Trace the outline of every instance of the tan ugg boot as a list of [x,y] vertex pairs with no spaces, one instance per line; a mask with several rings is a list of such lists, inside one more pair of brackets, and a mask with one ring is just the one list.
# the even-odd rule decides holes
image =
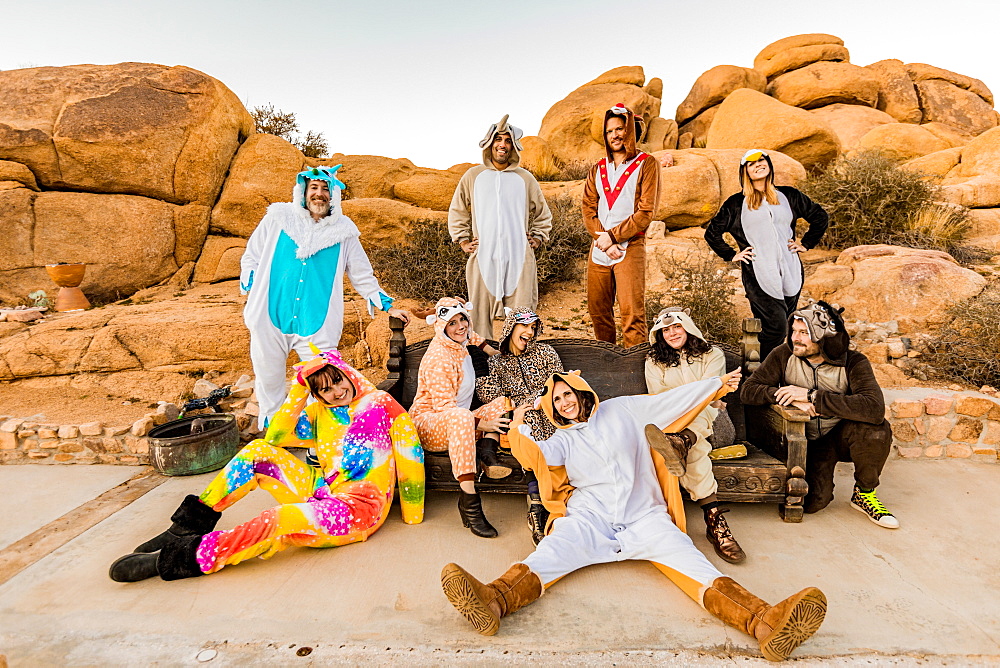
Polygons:
[[473,626],[482,635],[494,635],[499,629],[500,619],[539,598],[543,590],[541,580],[523,563],[514,564],[504,575],[488,584],[483,584],[458,565],[450,562],[443,568],[441,576],[442,588],[449,601]]
[[756,639],[765,658],[772,661],[783,661],[801,644],[817,631],[825,618],[827,603],[825,595],[815,587],[805,589],[773,606],[755,596],[729,577],[716,578],[703,595],[703,604],[706,610],[727,624],[747,633]]

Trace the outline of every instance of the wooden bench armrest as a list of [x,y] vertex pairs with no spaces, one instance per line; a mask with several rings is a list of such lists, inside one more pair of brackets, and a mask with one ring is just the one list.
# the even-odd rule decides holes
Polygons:
[[406,341],[404,330],[405,325],[402,319],[390,315],[389,320],[390,336],[388,347],[387,369],[389,373],[387,378],[378,385],[378,389],[388,392],[398,401],[402,394],[402,378],[404,369]]
[[771,409],[779,415],[784,420],[791,422],[808,422],[810,418],[807,413],[793,406],[784,406],[776,404],[772,404]]

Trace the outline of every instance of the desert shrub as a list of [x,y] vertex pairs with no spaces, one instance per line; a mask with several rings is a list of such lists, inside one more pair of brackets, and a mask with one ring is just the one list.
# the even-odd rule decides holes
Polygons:
[[940,188],[925,175],[901,169],[886,155],[878,151],[862,151],[849,156],[841,156],[824,172],[812,175],[800,184],[800,189],[829,212],[831,224],[823,239],[823,246],[840,249],[858,245],[882,243],[949,251],[960,247],[968,232],[968,210],[963,207],[935,203]]
[[[468,257],[459,246],[451,241],[446,222],[430,219],[421,219],[411,223],[405,244],[372,248],[369,254],[373,266],[377,268],[382,284],[396,294],[432,303],[444,295],[466,295],[465,266]],[[552,198],[548,203],[553,216],[553,225],[549,242],[536,251],[536,259],[540,292],[544,292],[555,283],[580,278],[582,274],[582,261],[589,249],[591,241],[583,223],[580,206],[567,194]]]
[[726,345],[737,345],[740,337],[740,320],[731,299],[735,292],[733,282],[719,261],[707,252],[692,251],[685,254],[674,253],[656,258],[660,268],[666,278],[669,286],[666,292],[652,292],[647,290],[645,305],[647,321],[650,326],[658,313],[664,308],[672,306],[691,309],[690,316],[709,340]]
[[432,219],[418,219],[410,224],[405,243],[371,248],[369,255],[383,285],[396,295],[432,302],[445,295],[467,295],[465,272],[466,255],[459,246],[451,241],[446,222]]
[[552,181],[573,181],[586,178],[593,163],[583,160],[578,160],[561,163],[549,157],[541,158],[537,163],[524,166],[539,182]]
[[990,385],[1000,388],[1000,284],[993,283],[977,296],[961,301],[950,308],[948,314],[952,318],[929,343],[928,350],[923,359],[936,371],[944,377],[961,380],[976,385]]
[[561,170],[551,155],[546,154],[539,157],[536,161],[529,164],[522,164],[521,166],[528,170],[538,181],[543,182],[561,180]]
[[536,250],[536,261],[538,274],[539,288],[543,292],[554,283],[578,279],[583,275],[582,263],[586,258],[591,246],[592,240],[583,222],[581,205],[568,195],[560,195],[547,200],[552,216],[552,228],[549,241]]

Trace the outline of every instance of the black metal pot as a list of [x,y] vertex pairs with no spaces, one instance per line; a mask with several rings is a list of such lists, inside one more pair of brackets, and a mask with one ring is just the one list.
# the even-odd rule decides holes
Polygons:
[[172,476],[193,475],[217,470],[225,466],[240,449],[239,432],[235,416],[231,414],[209,414],[181,418],[156,427],[149,432],[150,456],[153,466],[162,474]]

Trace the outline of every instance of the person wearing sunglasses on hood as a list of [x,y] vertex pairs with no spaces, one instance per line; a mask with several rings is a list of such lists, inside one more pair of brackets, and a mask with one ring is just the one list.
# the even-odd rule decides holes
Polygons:
[[793,312],[788,319],[788,334],[785,344],[774,349],[747,380],[741,392],[744,405],[777,404],[799,408],[811,418],[806,425],[807,450],[805,479],[808,484],[808,492],[804,500],[804,513],[815,513],[826,507],[833,499],[835,467],[838,461],[853,462],[855,482],[850,505],[868,516],[871,521],[885,528],[896,529],[900,523],[875,494],[881,473],[891,451],[892,434],[890,422],[885,418],[884,397],[869,361],[863,353],[850,349],[850,338],[843,321],[841,308],[819,301]]
[[471,407],[475,392],[477,376],[488,374],[487,364],[477,364],[476,359],[495,352],[471,326],[472,304],[459,297],[446,297],[438,300],[433,315],[427,316],[427,323],[433,325],[435,333],[420,363],[416,394],[409,410],[425,449],[432,452],[447,451],[454,475],[460,486],[458,509],[464,526],[478,536],[488,538],[496,537],[498,533],[485,516],[475,484],[478,460],[488,478],[504,478],[512,472],[511,468],[501,465],[497,458],[500,432],[507,427],[508,419],[502,416],[507,409],[505,400],[500,397],[472,411]]
[[674,432],[685,427],[706,405],[738,387],[739,370],[726,375],[694,382],[657,395],[618,397],[602,401],[578,372],[558,373],[548,379],[537,404],[557,428],[550,438],[536,440],[532,429],[522,421],[527,406],[517,407],[510,434],[511,448],[520,461],[531,461],[552,514],[550,530],[530,555],[510,567],[501,577],[489,583],[482,583],[457,564],[446,564],[441,575],[442,589],[452,604],[480,634],[493,635],[499,630],[501,619],[539,598],[545,589],[569,573],[589,565],[630,560],[648,560],[710,614],[755,638],[766,659],[782,660],[819,628],[826,613],[826,598],[820,590],[811,586],[772,607],[717,570],[694,545],[684,530],[684,513],[676,478],[669,473],[662,458],[646,435],[650,419],[654,430]]
[[[291,546],[325,548],[363,542],[383,524],[388,515],[398,481],[403,522],[415,525],[423,520],[424,492],[423,451],[409,415],[388,393],[376,389],[362,374],[342,360],[337,351],[318,352],[314,358],[297,365],[288,400],[274,416],[263,439],[255,439],[239,451],[199,496],[188,495],[173,514],[171,527],[113,563],[108,574],[117,582],[133,582],[159,575],[164,581],[206,575],[254,557],[268,558]],[[260,486],[280,503],[231,530],[214,530],[223,512]],[[315,447],[320,467],[309,466],[287,451],[286,447]],[[306,405],[310,395],[315,401]]]
[[[537,340],[543,332],[543,325],[539,316],[526,306],[514,309],[507,309],[499,344],[499,354],[489,357],[489,375],[477,379],[477,394],[484,405],[504,396],[514,406],[535,401],[544,386],[545,381],[554,373],[564,371],[558,353],[550,346]],[[543,536],[548,517],[539,494],[537,481],[532,471],[524,470],[528,491],[528,523],[532,533],[533,542],[537,545]],[[547,438],[556,430],[539,409],[527,410],[524,419],[541,438]]]
[[[731,564],[746,560],[744,551],[733,536],[724,514],[729,509],[721,507],[717,495],[718,485],[712,470],[713,444],[708,439],[725,434],[726,448],[719,447],[720,454],[727,449],[741,450],[733,456],[746,456],[745,446],[732,444],[736,431],[721,401],[706,407],[679,436],[665,437],[670,449],[664,449],[669,463],[678,472],[680,483],[703,511],[707,537],[720,557]],[[726,359],[722,349],[709,344],[686,310],[670,306],[659,313],[650,331],[650,351],[645,361],[645,375],[648,392],[657,394],[689,383],[725,374]]]
[[[769,155],[763,150],[755,149],[746,152],[740,162],[739,175],[742,191],[729,197],[708,224],[704,236],[709,245],[723,260],[735,262],[740,266],[743,284],[753,315],[761,321],[760,352],[762,360],[786,338],[788,316],[796,309],[803,282],[803,267],[799,254],[816,246],[822,238],[829,224],[827,212],[800,191],[790,186],[775,186],[773,165]],[[800,242],[796,240],[796,222],[801,218],[809,225]],[[735,251],[722,237],[728,231],[739,247]]]
[[505,307],[537,307],[538,291],[535,251],[549,239],[552,226],[551,212],[535,177],[520,165],[522,130],[508,123],[505,114],[499,123],[492,124],[479,144],[482,151],[482,164],[470,168],[459,181],[448,212],[449,235],[469,256],[466,267],[466,278],[470,299],[476,306],[472,319],[473,330],[492,339],[494,320],[503,316]]

